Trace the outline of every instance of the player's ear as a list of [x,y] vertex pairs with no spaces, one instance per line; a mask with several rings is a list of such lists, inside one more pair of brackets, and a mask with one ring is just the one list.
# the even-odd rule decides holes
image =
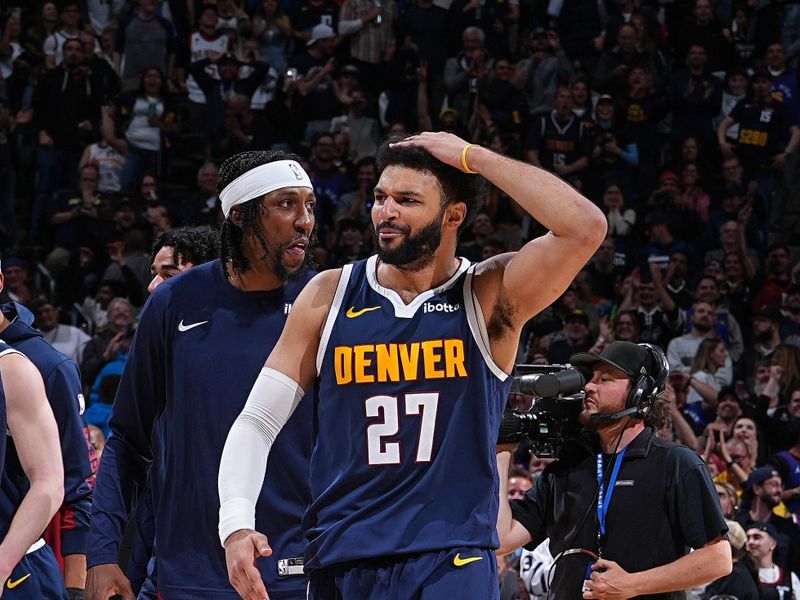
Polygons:
[[452,228],[458,228],[465,219],[467,210],[466,204],[463,202],[454,202],[447,207],[445,218],[446,225]]
[[233,224],[239,227],[243,226],[242,225],[242,217],[241,212],[238,207],[232,207],[230,214],[230,219]]

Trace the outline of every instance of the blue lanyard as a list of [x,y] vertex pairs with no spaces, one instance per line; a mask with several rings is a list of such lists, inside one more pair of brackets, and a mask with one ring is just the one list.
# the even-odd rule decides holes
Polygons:
[[599,527],[599,534],[598,538],[601,542],[605,539],[606,531],[605,519],[610,505],[616,482],[623,458],[627,447],[621,450],[617,455],[610,479],[605,490],[603,486],[604,478],[603,453],[597,453],[597,473],[598,489],[597,512]]

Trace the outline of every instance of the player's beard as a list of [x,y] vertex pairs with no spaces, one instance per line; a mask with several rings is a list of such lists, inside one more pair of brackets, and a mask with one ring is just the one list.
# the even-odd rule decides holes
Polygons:
[[305,253],[303,262],[295,267],[289,268],[284,262],[285,251],[297,241],[298,238],[277,246],[273,246],[264,240],[264,245],[258,240],[254,243],[258,246],[253,249],[260,253],[260,261],[283,283],[295,280],[301,276],[305,269],[313,267],[313,250],[316,240],[315,229],[309,237],[308,242],[305,248]]
[[305,249],[304,259],[302,263],[290,269],[284,263],[283,258],[286,250],[295,242],[290,242],[279,246],[276,250],[273,260],[274,264],[274,271],[277,277],[284,283],[295,280],[301,276],[307,267],[313,266],[313,235],[309,241]]
[[377,230],[374,234],[378,257],[383,263],[390,264],[401,270],[412,271],[417,271],[431,264],[435,258],[435,253],[441,243],[444,208],[442,208],[436,218],[420,229],[417,233],[412,235],[408,226],[392,225],[383,225],[382,228],[403,233],[404,237],[396,248],[389,248],[382,246]]

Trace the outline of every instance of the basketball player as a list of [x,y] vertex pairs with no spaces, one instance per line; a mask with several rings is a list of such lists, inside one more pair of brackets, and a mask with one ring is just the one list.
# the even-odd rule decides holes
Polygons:
[[[214,532],[218,499],[215,483],[226,434],[245,403],[249,388],[279,336],[296,296],[311,276],[304,268],[313,222],[314,197],[311,183],[294,156],[279,152],[247,152],[233,156],[222,165],[218,185],[225,220],[221,234],[221,259],[194,267],[159,285],[146,304],[134,339],[110,420],[111,435],[105,449],[96,487],[91,534],[87,600],[102,600],[119,593],[127,600],[134,598],[128,580],[117,565],[122,531],[137,490],[145,484],[149,462],[155,527],[158,591],[164,600],[234,600],[237,596],[228,581],[224,555]],[[260,526],[275,533],[275,556],[261,563],[261,577],[274,589],[273,600],[304,600],[308,580],[296,569],[279,569],[279,563],[302,556],[304,544],[299,523],[310,498],[308,483],[312,432],[310,399],[302,404],[276,442],[276,458],[266,478],[269,486],[281,490],[281,495],[265,494],[260,506]]]
[[219,257],[219,233],[209,226],[183,226],[162,232],[155,240],[151,252],[151,273],[153,277],[147,289],[151,294],[160,284],[177,275],[193,267],[210,261]]
[[[33,326],[34,316],[26,307],[14,302],[0,305],[0,340],[26,356],[37,369],[43,380],[47,400],[54,415],[58,429],[64,474],[64,504],[48,527],[44,536],[49,545],[30,550],[26,557],[26,568],[30,568],[31,578],[38,581],[40,595],[33,594],[34,589],[21,585],[5,590],[3,597],[44,600],[82,597],[86,577],[86,547],[88,540],[92,492],[89,480],[96,466],[96,453],[87,445],[88,431],[82,415],[85,409],[79,368],[75,362],[53,348]],[[6,466],[0,478],[0,522],[10,522],[29,487],[29,481],[18,458],[14,438],[5,438]],[[0,273],[0,292],[3,288],[5,278]]]
[[[359,600],[403,598],[492,599],[498,596],[495,523],[498,485],[494,456],[495,436],[508,393],[520,329],[526,321],[557,298],[604,239],[606,228],[602,213],[572,188],[547,172],[469,144],[449,133],[422,133],[382,147],[377,157],[382,174],[375,189],[372,217],[378,244],[378,256],[318,275],[300,295],[285,330],[255,384],[244,409],[228,436],[220,470],[220,537],[225,546],[231,581],[244,599],[254,600],[268,597],[254,569],[254,558],[271,554],[266,537],[254,531],[254,511],[273,438],[318,374],[319,378],[318,433],[311,468],[312,503],[303,520],[308,544],[305,555],[311,598]],[[483,177],[500,188],[551,231],[514,253],[503,254],[474,266],[454,256],[459,231],[469,225],[483,190]]]
[[[0,431],[6,431],[13,442],[18,460],[30,486],[17,499],[16,511],[9,514],[3,513],[0,529],[0,595],[13,598],[66,599],[63,580],[51,577],[50,565],[55,563],[53,552],[41,538],[42,533],[60,506],[64,495],[64,476],[58,430],[52,410],[48,403],[42,378],[34,365],[23,354],[0,341]],[[7,443],[0,445],[0,468],[5,478],[7,458],[16,462],[15,458],[6,455]]]

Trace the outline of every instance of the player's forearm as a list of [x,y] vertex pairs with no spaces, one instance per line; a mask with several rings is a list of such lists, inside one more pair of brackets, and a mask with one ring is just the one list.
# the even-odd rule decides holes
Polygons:
[[730,545],[727,540],[721,538],[666,565],[640,572],[631,574],[634,585],[633,596],[665,593],[693,588],[710,582],[730,573],[732,568]]
[[63,497],[63,480],[56,472],[51,475],[46,475],[31,481],[31,485],[13,519],[8,532],[0,545],[0,572],[9,572],[11,568],[19,562],[33,543],[39,538],[60,505]]
[[258,376],[241,413],[234,423],[226,440],[221,459],[218,482],[218,490],[220,498],[219,533],[222,546],[231,534],[243,529],[255,529],[255,505],[262,489],[270,449],[281,428],[286,423],[304,395],[303,391],[297,383],[282,373],[265,367]]
[[143,487],[146,479],[144,470],[134,466],[125,456],[132,450],[118,436],[111,436],[105,448],[94,491],[87,557],[88,567],[104,564],[116,564],[125,526],[127,522],[137,484]]
[[479,173],[511,197],[542,225],[558,237],[588,239],[603,238],[607,227],[606,219],[602,212],[572,187],[555,176],[534,166],[502,156],[482,147],[474,147],[468,153],[468,166]]
[[84,589],[86,582],[86,572],[87,570],[85,554],[69,554],[64,556],[64,580],[66,588],[73,588]]

